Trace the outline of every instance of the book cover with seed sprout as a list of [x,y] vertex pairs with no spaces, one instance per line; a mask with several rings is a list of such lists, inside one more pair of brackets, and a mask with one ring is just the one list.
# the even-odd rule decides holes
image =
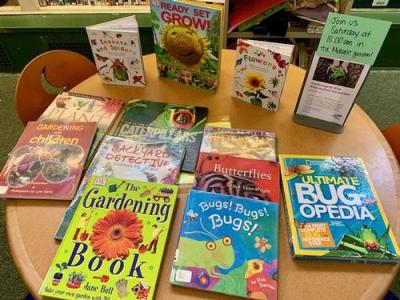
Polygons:
[[170,142],[157,141],[153,142],[141,142],[113,136],[105,136],[83,178],[76,194],[66,211],[62,219],[55,235],[55,239],[62,240],[73,216],[82,197],[82,193],[90,177],[94,175],[103,176],[110,176],[125,179],[132,179],[160,183],[175,184],[180,173],[180,169],[185,150],[183,145]]
[[195,1],[151,0],[151,15],[153,26],[153,32],[157,64],[160,77],[171,79],[186,85],[209,90],[216,90],[220,65],[222,43],[221,38],[222,19],[223,5],[209,4]]
[[203,135],[203,131],[207,120],[208,108],[188,105],[172,104],[142,100],[131,100],[125,108],[117,127],[113,135],[135,140],[156,141],[170,141],[184,145],[186,149],[185,155],[181,170],[188,172],[194,172]]
[[96,122],[76,122],[32,121],[27,124],[25,129],[11,153],[4,167],[0,173],[0,196],[7,198],[71,200],[74,196],[79,183],[85,162],[96,131]]
[[191,190],[188,197],[182,220],[181,230],[170,278],[172,284],[231,295],[256,299],[277,299],[278,279],[278,230],[279,204],[270,202],[228,195]]
[[392,230],[365,166],[361,158],[351,157],[280,155],[281,174],[284,187],[286,210],[291,238],[291,246],[294,257],[306,259],[350,261],[364,263],[386,263],[393,264],[398,262],[400,257],[400,251]]
[[177,191],[177,186],[170,185],[119,179],[111,177],[91,176],[83,194],[80,202],[65,236],[59,247],[40,289],[39,294],[43,296],[61,299],[133,299],[150,300],[154,298],[158,274],[161,267],[164,249],[167,242],[169,229],[176,201]]

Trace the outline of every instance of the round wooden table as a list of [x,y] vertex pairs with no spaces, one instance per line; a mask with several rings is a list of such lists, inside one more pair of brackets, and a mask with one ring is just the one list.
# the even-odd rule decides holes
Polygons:
[[[147,84],[146,88],[136,88],[102,84],[98,76],[94,75],[74,88],[73,91],[97,95],[118,97],[127,100],[136,98],[183,104],[190,104],[209,107],[209,121],[218,121],[222,117],[229,115],[232,127],[267,130],[277,133],[279,153],[313,155],[337,155],[358,156],[364,159],[378,193],[398,240],[400,236],[399,227],[400,207],[399,168],[390,148],[378,129],[365,113],[356,105],[350,115],[343,134],[336,134],[298,125],[291,120],[297,98],[305,75],[305,70],[290,65],[279,111],[273,113],[238,100],[231,99],[232,80],[235,57],[233,51],[223,50],[220,85],[216,94],[198,89],[187,87],[175,82],[159,79],[154,55],[144,56]],[[280,219],[279,286],[279,299],[379,299],[383,297],[398,269],[396,266],[380,265],[361,265],[346,263],[303,261],[293,260],[290,255],[287,233],[282,206]],[[68,204],[66,201],[23,200],[7,200],[6,215],[8,237],[11,251],[17,266],[27,286],[35,298],[39,298],[38,291],[59,244],[52,237]],[[233,297],[169,285],[168,281],[182,217],[186,193],[183,188],[175,215],[158,282],[156,299],[232,299]]]

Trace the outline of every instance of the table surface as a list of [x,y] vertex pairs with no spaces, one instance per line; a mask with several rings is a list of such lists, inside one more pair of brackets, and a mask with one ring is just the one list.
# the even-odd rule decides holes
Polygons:
[[[265,130],[275,132],[278,138],[278,151],[282,154],[326,155],[337,155],[358,156],[364,159],[378,193],[396,236],[399,241],[400,194],[399,181],[400,175],[398,165],[388,144],[376,126],[356,104],[352,110],[343,134],[336,134],[298,125],[291,120],[295,105],[305,74],[303,69],[290,65],[279,111],[274,113],[230,97],[235,57],[233,51],[223,50],[219,90],[215,93],[184,86],[172,81],[159,79],[154,55],[144,56],[147,84],[146,88],[137,88],[102,84],[97,74],[75,87],[72,91],[97,95],[118,97],[127,100],[136,98],[183,104],[190,104],[209,107],[209,121],[217,121],[229,115],[232,127]],[[385,293],[397,271],[397,266],[381,265],[366,265],[330,262],[302,261],[293,260],[290,255],[286,226],[282,207],[280,216],[279,259],[279,299],[380,299]],[[7,230],[11,252],[24,281],[34,297],[39,298],[38,291],[59,244],[52,238],[69,201],[21,200],[7,200],[6,213]],[[183,213],[187,189],[181,189],[178,203],[157,286],[156,299],[232,299],[232,297],[170,285],[168,280]]]

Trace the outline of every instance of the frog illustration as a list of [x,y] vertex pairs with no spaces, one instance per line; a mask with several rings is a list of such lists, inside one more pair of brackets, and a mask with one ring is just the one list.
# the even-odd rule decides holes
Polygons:
[[182,267],[197,267],[206,269],[208,273],[211,277],[220,278],[226,276],[216,270],[215,267],[222,269],[228,269],[232,267],[235,259],[235,254],[232,245],[232,240],[229,235],[219,239],[214,235],[205,229],[200,218],[199,217],[200,225],[203,231],[183,232],[186,234],[202,234],[211,239],[201,241],[185,237],[181,237],[179,243],[179,251],[177,254],[175,265]]

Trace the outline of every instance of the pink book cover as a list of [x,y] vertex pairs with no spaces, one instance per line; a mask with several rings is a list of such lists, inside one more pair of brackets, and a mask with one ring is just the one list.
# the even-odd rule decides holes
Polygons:
[[275,162],[263,160],[238,157],[216,153],[211,153],[201,152],[197,164],[195,188],[204,191],[244,197],[275,202],[279,202],[280,198],[280,179],[279,164]]
[[79,182],[86,159],[96,131],[97,125],[95,122],[72,122],[68,123],[62,122],[40,121],[29,122],[13,150],[0,174],[0,196],[5,198],[48,199],[71,200],[73,197],[78,186]]

